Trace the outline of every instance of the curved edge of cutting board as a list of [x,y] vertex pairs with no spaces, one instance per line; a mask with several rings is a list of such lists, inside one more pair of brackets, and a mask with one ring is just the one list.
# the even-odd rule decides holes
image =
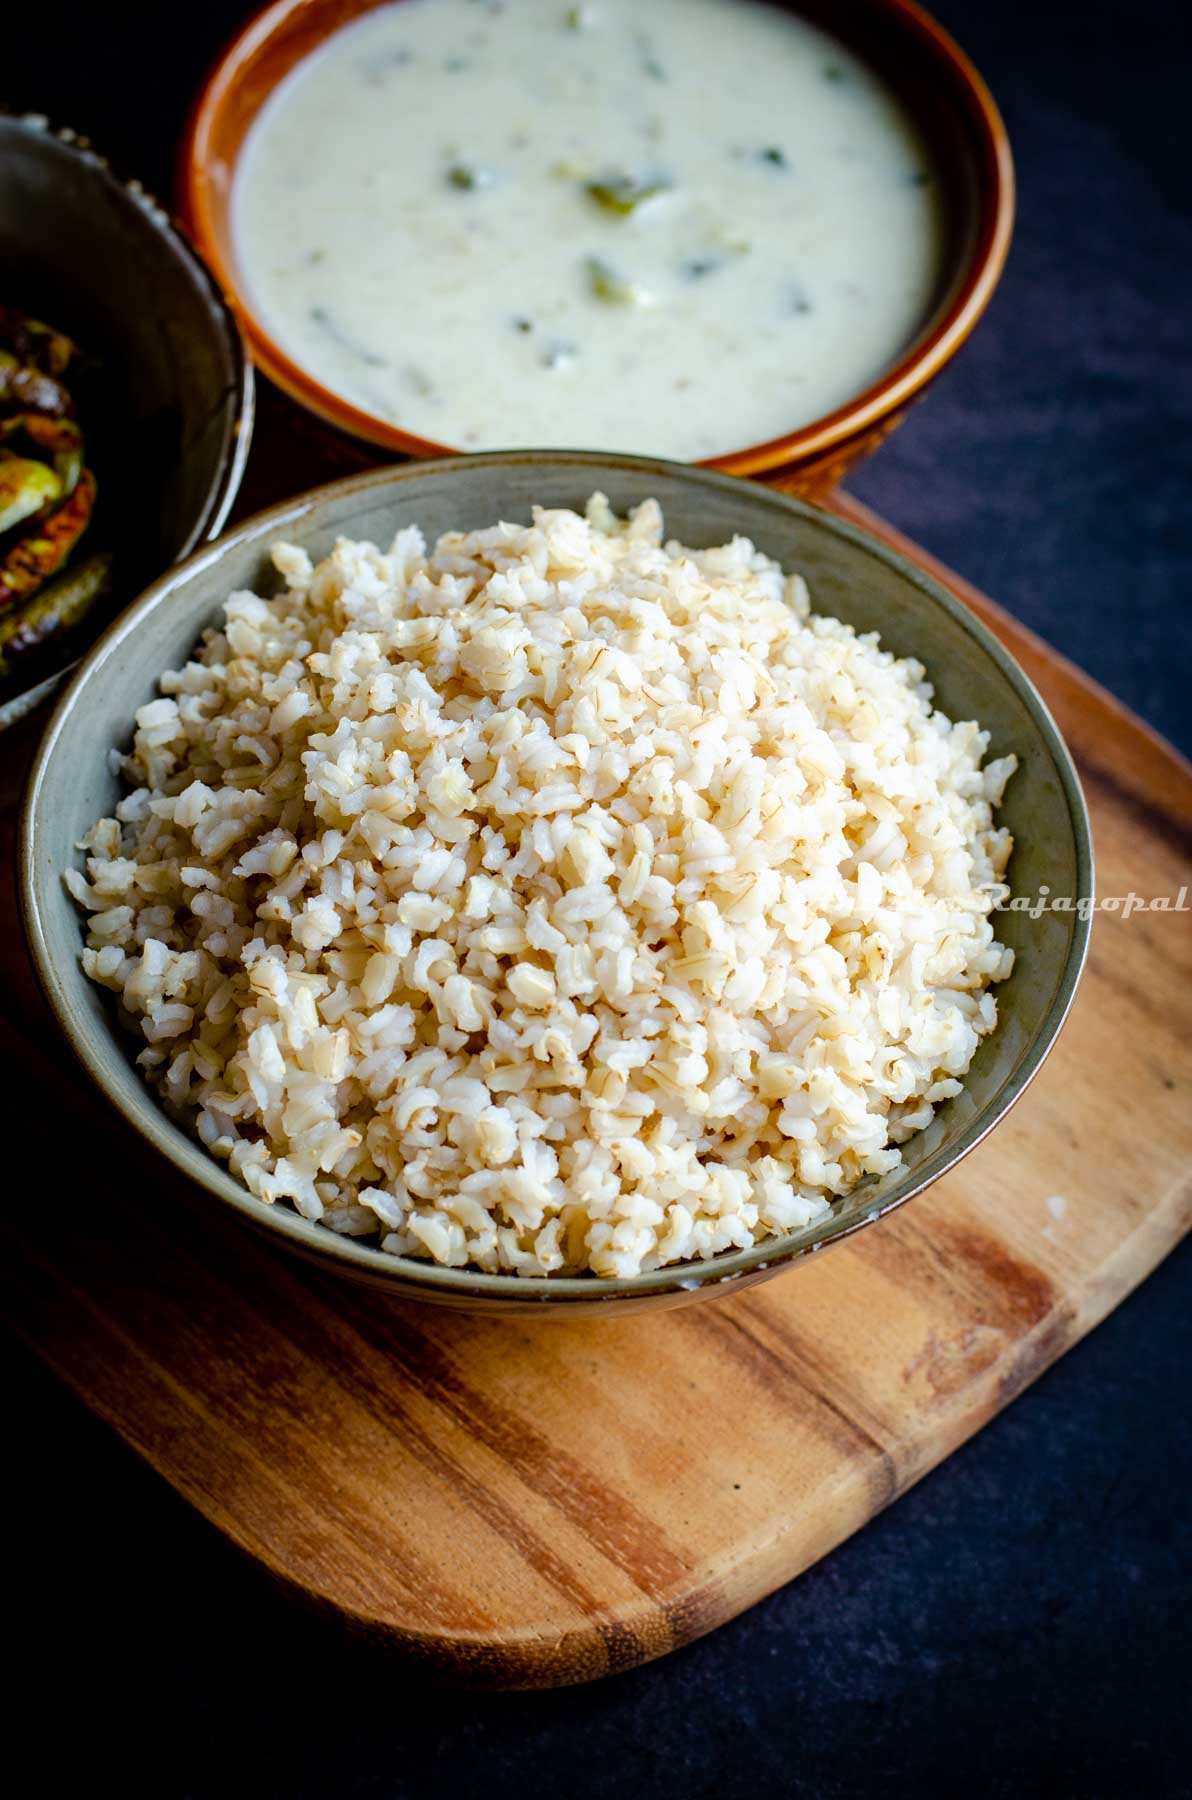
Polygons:
[[[123,1137],[88,1169],[99,1204],[62,1232],[5,1208],[0,1303],[7,1324],[176,1491],[291,1594],[395,1649],[415,1671],[475,1687],[541,1687],[589,1680],[662,1655],[726,1621],[824,1555],[947,1456],[1095,1324],[1158,1263],[1192,1222],[1192,1129],[1186,1044],[1192,1036],[1192,938],[1188,919],[1171,911],[1097,917],[1088,969],[1068,1027],[1029,1095],[961,1168],[899,1213],[802,1269],[716,1305],[611,1322],[495,1321],[394,1304],[285,1263],[181,1195],[160,1206],[160,1173]],[[1192,771],[1171,749],[996,606],[844,496],[838,509],[910,553],[986,617],[1038,681],[1077,757],[1091,800],[1102,893],[1174,894],[1191,879]],[[60,1162],[64,1104],[81,1141],[115,1128],[88,1090],[74,1086],[24,970],[9,966],[0,994],[0,1055],[30,1128]]]
[[[805,1405],[834,1423],[827,1438],[848,1453],[793,1505],[782,1498],[732,1541],[722,1541],[678,1581],[580,1618],[571,1602],[520,1617],[511,1608],[498,1629],[421,1629],[410,1617],[399,1552],[389,1579],[368,1596],[345,1590],[342,1567],[329,1560],[305,1567],[277,1543],[248,1528],[242,1507],[225,1505],[209,1480],[195,1480],[162,1458],[160,1441],[139,1431],[126,1403],[111,1403],[75,1364],[54,1354],[53,1343],[29,1341],[68,1384],[215,1527],[299,1601],[384,1644],[423,1678],[477,1688],[539,1688],[591,1681],[667,1654],[731,1619],[828,1553],[956,1449],[1100,1320],[1156,1265],[1192,1222],[1192,1181],[1179,1183],[1089,1276],[1083,1296],[1072,1303],[1053,1294],[1029,1331],[1006,1340],[999,1354],[986,1359],[980,1333],[967,1364],[950,1368],[946,1337],[941,1341],[930,1435],[889,1441],[872,1419],[830,1391],[807,1395]],[[671,1317],[704,1345],[706,1356],[753,1365],[778,1393],[784,1381],[766,1365],[790,1352],[790,1332],[772,1289],[747,1307],[747,1297],[714,1310]],[[505,1522],[525,1544],[524,1522],[514,1493]],[[431,1323],[426,1309],[406,1309],[413,1332]],[[598,1325],[586,1328],[603,1334],[632,1327]],[[199,1458],[208,1477],[221,1459]],[[76,1290],[75,1301],[86,1309],[87,1297]],[[826,1274],[827,1260],[807,1280]]]
[[[804,1522],[784,1508],[698,1571],[698,1585],[685,1585],[604,1619],[596,1617],[580,1625],[563,1617],[526,1618],[503,1628],[499,1644],[487,1633],[417,1632],[399,1613],[359,1611],[349,1615],[354,1630],[381,1639],[429,1680],[467,1687],[513,1690],[580,1684],[636,1667],[679,1649],[733,1619],[819,1561],[959,1448],[1102,1320],[1149,1275],[1192,1226],[1192,1179],[1178,1185],[1096,1272],[1081,1303],[1060,1306],[981,1371],[980,1379],[956,1391],[944,1417],[936,1419],[934,1441],[904,1455],[874,1447],[872,1457],[852,1464],[820,1499],[815,1515]],[[299,1600],[344,1617],[335,1593],[303,1586],[286,1568],[271,1566],[259,1547],[244,1543],[224,1525],[229,1536]]]
[[[783,1282],[712,1308],[612,1325],[516,1328],[503,1381],[493,1365],[500,1331],[460,1332],[430,1308],[365,1308],[366,1317],[344,1324],[341,1295],[238,1238],[212,1239],[196,1214],[172,1249],[176,1290],[200,1298],[202,1378],[182,1345],[163,1345],[155,1305],[176,1305],[177,1294],[152,1295],[145,1278],[163,1247],[146,1244],[124,1292],[149,1295],[148,1315],[120,1315],[114,1292],[88,1292],[85,1265],[65,1271],[18,1244],[5,1273],[23,1297],[5,1302],[10,1322],[59,1375],[216,1528],[295,1596],[393,1648],[421,1675],[474,1687],[533,1688],[588,1681],[660,1656],[725,1622],[812,1564],[891,1502],[996,1414],[1143,1279],[1192,1222],[1192,1182],[1184,1176],[1139,1214],[1131,1231],[1109,1231],[1106,1254],[1074,1283],[1009,1249],[953,1198],[908,1231],[911,1214]],[[500,1621],[452,1625],[453,1596],[439,1592],[443,1623],[430,1629],[415,1616],[424,1547],[415,1528],[391,1530],[392,1557],[367,1569],[384,1511],[375,1492],[361,1510],[311,1477],[309,1433],[320,1429],[286,1394],[315,1398],[314,1358],[335,1340],[358,1396],[377,1353],[391,1357],[398,1382],[424,1369],[430,1394],[427,1416],[404,1424],[439,1441],[437,1477],[460,1483],[487,1531],[513,1544],[515,1575]],[[683,1490],[682,1472],[642,1464],[640,1513],[632,1480],[610,1481],[608,1447],[616,1406],[596,1421],[598,1456],[556,1417],[498,1467],[491,1458],[514,1393],[532,1413],[534,1392],[586,1355],[609,1359],[608,1380],[632,1382],[634,1367],[660,1368],[660,1385],[671,1393],[682,1367],[698,1370],[701,1389],[730,1389],[734,1436],[717,1436],[721,1482],[709,1481],[706,1455],[689,1502],[707,1541],[691,1541],[693,1519],[666,1515],[668,1493]],[[892,1284],[909,1319],[913,1355],[892,1354],[893,1386],[855,1354],[855,1334]],[[219,1402],[224,1380],[252,1378],[243,1346],[256,1342],[277,1398],[234,1419]],[[582,1520],[583,1580],[567,1590],[568,1539]],[[265,1407],[288,1413],[282,1446],[261,1442]],[[683,1432],[683,1454],[698,1458],[708,1410]],[[742,1494],[737,1522],[718,1487]],[[349,1442],[366,1458],[366,1434],[354,1427]],[[469,1414],[491,1402],[490,1430]],[[226,1250],[238,1252],[234,1280],[227,1279]],[[408,1488],[412,1472],[401,1463],[391,1473]],[[947,1293],[937,1283],[941,1246]]]

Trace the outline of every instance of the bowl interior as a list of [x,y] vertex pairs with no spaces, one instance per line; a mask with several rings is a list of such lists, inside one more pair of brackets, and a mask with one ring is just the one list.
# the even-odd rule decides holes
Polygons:
[[[1012,224],[1013,178],[1004,129],[981,78],[940,28],[908,0],[863,0],[863,4],[841,4],[839,0],[789,0],[789,7],[852,47],[895,89],[925,135],[943,195],[945,230],[939,285],[920,331],[882,378],[839,410],[770,444],[750,446],[710,459],[708,466],[751,474],[823,452],[900,404],[958,347],[987,302],[1001,270]],[[197,241],[232,301],[259,364],[283,389],[324,418],[378,444],[423,455],[439,455],[453,448],[420,438],[338,396],[297,363],[274,341],[268,322],[256,313],[240,275],[231,225],[231,197],[238,156],[260,109],[288,73],[332,34],[387,0],[277,0],[238,36],[199,97],[181,159],[182,205]]]
[[698,547],[741,533],[809,580],[815,606],[881,635],[885,646],[924,662],[940,704],[954,720],[976,718],[991,731],[990,756],[1013,752],[1020,762],[1000,815],[1017,839],[1009,877],[1015,895],[1081,896],[1093,892],[1087,820],[1071,762],[1042,703],[1017,665],[962,605],[892,552],[831,515],[766,489],[684,466],[586,453],[512,452],[390,469],[340,482],[252,521],[169,574],[113,626],[76,677],[47,733],[28,798],[22,867],[28,927],[43,981],[61,1021],[92,1074],[135,1127],[201,1186],[233,1205],[245,1218],[319,1261],[399,1290],[468,1305],[570,1299],[678,1299],[719,1279],[749,1280],[789,1258],[846,1235],[924,1187],[984,1135],[1031,1077],[1061,1025],[1079,974],[1089,928],[1075,911],[1002,912],[998,935],[1016,951],[1015,973],[997,989],[1000,1027],[982,1043],[960,1096],[942,1106],[929,1128],[906,1144],[902,1169],[862,1184],[813,1230],[712,1260],[622,1281],[489,1276],[407,1261],[257,1202],[163,1114],[135,1071],[103,992],[82,976],[80,919],[61,882],[64,869],[78,861],[73,846],[97,818],[111,811],[120,791],[103,752],[110,743],[128,744],[133,710],[153,696],[160,671],[180,665],[229,592],[249,586],[267,594],[276,585],[267,563],[269,545],[283,537],[300,542],[317,558],[342,534],[387,544],[399,527],[417,521],[430,539],[447,528],[473,528],[503,518],[527,521],[533,503],[579,506],[598,487],[622,510],[653,494],[663,505],[669,532]]
[[[0,114],[0,261],[4,302],[45,318],[75,338],[86,360],[75,387],[100,496],[87,542],[115,550],[115,586],[108,614],[136,595],[151,577],[219,529],[234,495],[247,451],[249,382],[240,337],[207,272],[159,207],[135,184],[124,184],[92,149],[26,118]],[[30,678],[40,683],[49,670],[39,661]],[[13,687],[5,684],[0,703],[9,700]]]

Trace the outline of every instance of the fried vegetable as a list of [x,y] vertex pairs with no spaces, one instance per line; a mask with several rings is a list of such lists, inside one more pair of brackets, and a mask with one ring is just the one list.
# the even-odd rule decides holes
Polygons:
[[46,464],[0,451],[0,533],[5,532],[58,500],[62,493],[62,482],[57,473]]
[[51,582],[33,599],[0,620],[0,679],[6,677],[24,660],[79,624],[109,586],[112,558],[108,553],[97,553],[75,568]]
[[82,469],[83,437],[80,427],[72,420],[50,418],[37,414],[20,414],[0,421],[0,444],[11,444],[14,439],[26,439],[25,448],[50,453],[55,471],[61,483],[61,497],[65,498],[73,491]]
[[90,521],[96,494],[96,483],[90,471],[83,468],[73,492],[49,514],[0,561],[0,610],[25,604],[44,583],[59,572]]
[[31,364],[20,363],[11,353],[0,351],[0,410],[17,409],[61,418],[73,411],[73,404],[66,388],[58,381]]
[[66,335],[14,308],[0,305],[0,343],[8,348],[20,362],[31,364],[52,377],[63,373],[76,353],[76,345]]
[[586,184],[586,190],[590,197],[605,209],[621,216],[630,216],[640,207],[655,198],[671,190],[673,183],[663,176],[645,178],[628,175],[619,175]]
[[105,552],[66,567],[92,519],[96,494],[95,478],[84,465],[84,434],[75,419],[73,398],[62,378],[77,353],[70,338],[14,308],[0,306],[0,677],[5,676],[55,638],[78,624],[108,585],[111,559]]

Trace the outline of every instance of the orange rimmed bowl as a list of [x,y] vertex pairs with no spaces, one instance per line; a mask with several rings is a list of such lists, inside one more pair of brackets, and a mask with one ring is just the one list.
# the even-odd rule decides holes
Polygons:
[[[791,0],[791,9],[832,33],[869,63],[901,97],[924,134],[940,176],[946,223],[944,269],[935,306],[918,336],[885,372],[847,404],[778,438],[711,458],[703,465],[740,475],[763,476],[808,492],[827,488],[892,430],[909,404],[960,348],[990,301],[1008,252],[1014,213],[1014,175],[1008,138],[994,101],[976,69],[943,28],[913,0]],[[333,33],[386,0],[276,0],[246,25],[228,46],[197,97],[181,146],[180,208],[197,245],[235,309],[258,366],[292,398],[338,429],[394,452],[417,456],[451,455],[458,448],[422,438],[354,404],[323,384],[283,350],[254,306],[239,272],[232,238],[230,202],[238,157],[259,111],[285,76]]]

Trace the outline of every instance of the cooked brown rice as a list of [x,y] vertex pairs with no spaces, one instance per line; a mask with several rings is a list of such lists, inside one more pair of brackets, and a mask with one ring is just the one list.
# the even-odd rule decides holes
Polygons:
[[115,993],[160,1098],[255,1195],[398,1254],[521,1274],[584,1270],[620,1277],[810,1226],[861,1178],[895,1168],[901,1143],[954,1094],[997,1010],[989,987],[1010,969],[990,923],[1011,843],[991,821],[1014,758],[982,764],[987,734],[934,712],[923,669],[832,618],[811,614],[806,587],[742,539],[702,552],[663,542],[660,508],[649,500],[622,522],[598,494],[580,514],[538,509],[532,523],[443,535],[429,556],[418,528],[402,529],[389,551],[343,540],[317,568],[299,547],[278,545],[279,597],[232,594],[224,621],[137,714],[126,796],[86,837],[87,871],[66,879],[89,916],[85,971]]

